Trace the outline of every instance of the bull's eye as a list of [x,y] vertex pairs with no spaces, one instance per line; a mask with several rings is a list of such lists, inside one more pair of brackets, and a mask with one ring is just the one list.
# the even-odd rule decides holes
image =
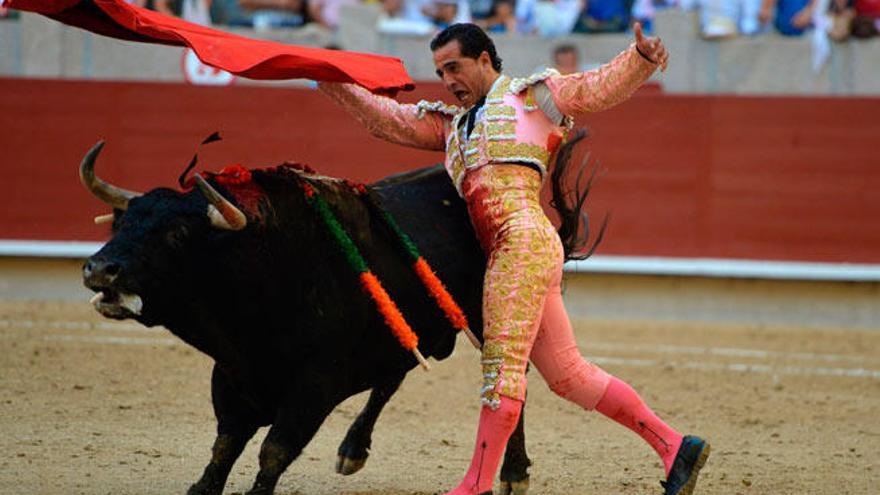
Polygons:
[[189,233],[189,229],[184,225],[180,225],[170,230],[165,234],[166,242],[171,246],[176,248],[180,247],[184,244]]

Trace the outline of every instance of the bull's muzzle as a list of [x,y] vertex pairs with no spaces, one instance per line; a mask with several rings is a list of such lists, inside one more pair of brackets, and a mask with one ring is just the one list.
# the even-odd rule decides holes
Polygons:
[[86,261],[83,267],[83,277],[85,284],[89,287],[108,287],[112,285],[119,275],[122,269],[119,264],[102,258],[92,257]]
[[100,256],[94,256],[87,260],[83,267],[83,277],[85,285],[97,293],[90,301],[99,312],[105,316],[113,318],[122,319],[141,314],[143,307],[143,300],[139,295],[121,290],[118,283],[122,270],[122,265]]

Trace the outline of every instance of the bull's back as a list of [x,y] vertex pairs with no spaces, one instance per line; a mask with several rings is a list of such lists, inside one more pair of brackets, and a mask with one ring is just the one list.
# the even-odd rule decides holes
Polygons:
[[481,297],[485,258],[472,228],[464,201],[459,197],[443,167],[438,165],[388,177],[373,184],[373,188],[379,196],[384,207],[416,244],[421,252],[467,315],[471,328],[479,333],[482,327],[481,312]]

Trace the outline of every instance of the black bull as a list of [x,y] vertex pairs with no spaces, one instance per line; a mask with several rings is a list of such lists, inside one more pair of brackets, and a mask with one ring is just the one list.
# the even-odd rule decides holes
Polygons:
[[[112,239],[84,265],[84,284],[104,297],[96,306],[106,317],[132,318],[148,326],[161,325],[215,360],[212,376],[212,401],[218,424],[211,460],[189,493],[221,493],[232,465],[260,426],[271,426],[259,453],[260,469],[250,493],[272,493],[281,474],[300,453],[335,406],[354,394],[371,389],[369,400],[340,445],[336,471],[349,475],[362,467],[368,455],[373,427],[381,410],[417,361],[397,342],[303,193],[303,182],[308,182],[330,205],[417,334],[423,355],[444,360],[452,351],[457,335],[421,284],[393,234],[346,184],[285,167],[252,172],[251,182],[261,194],[246,208],[232,191],[211,180],[216,189],[247,213],[248,225],[242,230],[217,229],[205,214],[210,205],[198,189],[183,193],[161,187],[141,195],[91,190],[115,208]],[[481,296],[485,259],[469,223],[466,209],[442,168],[434,167],[387,178],[372,185],[385,207],[412,238],[467,315],[471,327],[479,334],[482,327]],[[501,476],[506,492],[526,493],[528,465],[521,421],[507,448]]]

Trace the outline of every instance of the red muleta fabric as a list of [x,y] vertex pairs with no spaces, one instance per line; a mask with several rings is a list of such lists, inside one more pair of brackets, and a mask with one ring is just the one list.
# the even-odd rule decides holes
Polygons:
[[262,40],[252,39],[199,25],[128,4],[123,0],[3,0],[3,6],[19,10],[38,13],[63,23],[82,28],[99,34],[124,40],[190,47],[204,63],[249,79],[274,80],[305,78],[322,81],[349,82],[358,84],[375,93],[393,94],[400,90],[411,90],[415,86],[399,58],[393,57],[297,46]]

